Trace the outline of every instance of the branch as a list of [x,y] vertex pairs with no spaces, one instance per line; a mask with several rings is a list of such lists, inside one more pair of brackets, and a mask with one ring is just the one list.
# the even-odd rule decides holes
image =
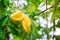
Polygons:
[[58,5],[60,1],[58,2],[49,8],[48,8],[45,10],[41,12],[36,13],[38,14],[35,13],[33,16],[33,17],[42,13],[43,13],[48,10]]
[[54,33],[56,29],[55,28],[55,20],[54,18],[53,25],[53,35],[52,39],[54,40],[55,36]]

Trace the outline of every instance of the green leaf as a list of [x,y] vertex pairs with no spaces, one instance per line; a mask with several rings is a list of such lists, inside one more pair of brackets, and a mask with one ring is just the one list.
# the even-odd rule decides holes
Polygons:
[[31,28],[32,34],[33,34],[35,38],[42,38],[42,35],[37,32],[41,29],[39,28],[41,28],[39,23],[36,22],[32,20],[32,30]]
[[5,12],[5,8],[6,7],[2,6],[2,4],[0,4],[0,12],[1,14],[0,15],[4,13],[2,12]]
[[[8,12],[6,8],[5,11],[2,12],[1,15],[2,16],[8,15],[9,14],[9,10]],[[3,10],[4,10],[4,9],[3,8]]]
[[31,1],[36,4],[37,6],[44,0],[37,0],[39,1],[36,0]]
[[34,30],[38,31],[42,28],[41,27],[40,23],[37,22],[32,19],[32,25]]
[[57,15],[57,13],[53,13],[52,16],[51,21],[53,22]]
[[49,5],[50,3],[51,5],[52,0],[47,0]]
[[4,3],[7,7],[9,4],[9,0],[4,0]]
[[56,19],[60,17],[60,11],[58,7],[54,7],[51,11],[53,12],[51,20],[53,22],[54,19],[56,18]]
[[4,30],[0,30],[0,40],[5,40],[5,34]]
[[18,28],[17,24],[18,25],[17,21],[16,23],[15,23],[11,21],[11,18],[8,22],[8,24],[15,28]]
[[13,40],[22,40],[19,36],[15,36]]
[[30,0],[26,0],[28,4],[32,1]]
[[41,14],[42,17],[47,19],[48,15],[49,17],[50,11],[48,11]]
[[55,36],[56,40],[60,40],[60,36]]
[[2,26],[6,25],[6,24],[8,20],[8,16],[4,16],[0,21],[0,26]]
[[32,34],[34,34],[36,38],[42,38],[42,35],[37,32],[39,31],[36,31]]
[[56,26],[56,27],[60,28],[60,20],[59,20]]
[[15,35],[19,35],[17,30],[15,29],[17,28],[15,28],[10,25],[8,25],[7,28],[9,32]]
[[34,16],[33,18],[34,20],[38,20],[40,18],[38,16]]
[[[27,37],[29,33],[23,32],[22,35],[22,40],[26,38],[26,35]],[[28,38],[29,38],[29,37],[28,36]]]
[[41,27],[40,23],[35,22],[35,24],[36,28],[35,28],[38,32],[41,28]]
[[35,4],[34,3],[30,3],[32,4],[29,4],[27,8],[27,12],[33,12],[37,9]]
[[52,30],[49,28],[44,28],[43,32],[45,32],[45,34],[50,34],[48,33]]
[[57,17],[60,18],[60,6],[59,6],[55,9],[58,9],[56,10],[57,14]]

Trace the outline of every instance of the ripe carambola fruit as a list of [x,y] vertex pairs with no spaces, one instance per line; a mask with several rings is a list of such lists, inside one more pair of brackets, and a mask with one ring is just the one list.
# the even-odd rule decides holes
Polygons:
[[27,33],[30,29],[31,23],[31,22],[30,18],[25,14],[24,13],[24,17],[21,22],[23,27]]
[[13,22],[22,20],[23,19],[23,15],[22,11],[17,10],[17,11],[11,14],[10,17]]
[[22,28],[27,32],[29,32],[31,24],[31,20],[30,19],[27,15],[22,13],[23,12],[19,10],[15,12],[10,15],[11,21],[12,19],[12,22],[20,21],[22,25]]

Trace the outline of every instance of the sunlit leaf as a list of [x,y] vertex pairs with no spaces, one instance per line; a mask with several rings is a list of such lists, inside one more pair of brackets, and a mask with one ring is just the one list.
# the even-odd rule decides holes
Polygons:
[[27,12],[33,12],[37,9],[35,4],[34,3],[30,3],[32,4],[29,4],[27,8]]
[[15,36],[13,40],[22,40],[19,36]]

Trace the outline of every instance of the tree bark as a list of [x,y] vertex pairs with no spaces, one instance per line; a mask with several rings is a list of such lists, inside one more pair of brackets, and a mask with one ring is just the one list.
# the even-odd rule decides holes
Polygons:
[[5,30],[5,40],[9,40],[9,34],[8,30]]

